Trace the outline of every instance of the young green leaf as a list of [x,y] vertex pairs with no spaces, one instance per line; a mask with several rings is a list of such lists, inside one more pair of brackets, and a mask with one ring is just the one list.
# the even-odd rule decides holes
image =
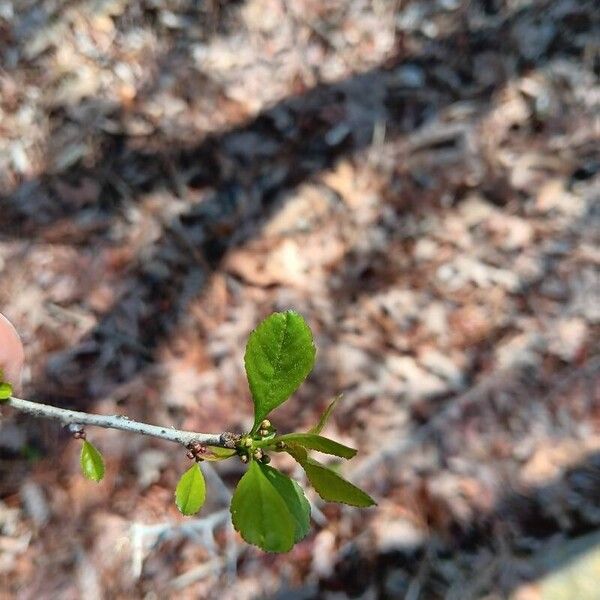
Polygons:
[[312,428],[307,432],[314,434],[320,434],[324,428],[327,423],[337,404],[342,398],[342,394],[339,394],[328,406],[321,416],[319,422]]
[[195,464],[185,472],[181,477],[177,485],[175,494],[176,504],[181,513],[187,516],[197,513],[204,504],[206,496],[206,487],[204,477],[199,465]]
[[259,463],[259,467],[286,503],[288,509],[295,522],[295,531],[294,542],[296,543],[305,537],[308,533],[310,529],[310,516],[311,512],[310,505],[298,483],[276,469],[267,465]]
[[12,387],[9,383],[2,382],[1,384],[0,382],[0,402],[9,399],[12,395],[13,392]]
[[234,527],[241,535],[246,542],[253,544],[268,552],[287,552],[293,547],[296,536],[297,524],[284,499],[274,486],[256,461],[251,461],[248,470],[240,480],[232,498],[230,510]]
[[224,460],[233,456],[237,453],[234,449],[230,449],[213,446],[207,446],[208,452],[201,457],[206,461],[219,461]]
[[84,439],[80,457],[80,462],[82,471],[86,478],[98,482],[102,480],[104,476],[105,470],[104,462],[101,454],[92,444],[85,440]]
[[292,433],[279,436],[274,439],[275,442],[280,441],[287,443],[291,442],[310,450],[314,450],[328,454],[350,459],[356,455],[357,451],[354,449],[341,444],[330,439],[319,435],[308,433]]
[[261,322],[249,337],[245,354],[245,366],[250,389],[255,408],[254,432],[265,417],[293,394],[311,371],[314,365],[316,351],[314,345],[311,331],[304,318],[292,310],[281,313],[274,313]]
[[300,465],[304,461],[308,459],[308,454],[307,450],[303,447],[299,445],[292,443],[287,442],[285,446],[285,451],[292,456]]
[[374,500],[366,493],[343,478],[332,470],[311,458],[308,458],[300,463],[304,469],[310,482],[322,499],[327,501],[338,502],[360,507],[368,507],[376,504]]

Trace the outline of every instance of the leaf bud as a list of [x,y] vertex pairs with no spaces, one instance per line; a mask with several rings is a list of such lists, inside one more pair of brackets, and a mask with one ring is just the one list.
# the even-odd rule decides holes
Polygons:
[[188,447],[190,450],[196,454],[205,453],[206,451],[206,446],[197,441],[193,441]]

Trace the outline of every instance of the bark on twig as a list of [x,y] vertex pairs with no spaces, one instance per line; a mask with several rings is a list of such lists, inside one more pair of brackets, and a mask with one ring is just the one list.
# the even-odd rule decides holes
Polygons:
[[73,425],[94,426],[131,432],[154,437],[181,444],[186,447],[194,442],[217,447],[232,448],[232,440],[237,436],[226,432],[222,434],[203,433],[173,429],[165,426],[158,426],[132,420],[122,415],[100,415],[66,409],[13,397],[2,402],[2,406],[9,406],[16,410],[23,412],[35,417],[59,420],[65,425]]

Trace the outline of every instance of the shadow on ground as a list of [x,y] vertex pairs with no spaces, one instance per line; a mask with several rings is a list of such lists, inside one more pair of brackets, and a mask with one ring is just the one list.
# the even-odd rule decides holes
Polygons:
[[[151,252],[128,267],[124,292],[79,345],[49,358],[48,381],[34,383],[32,393],[37,399],[85,407],[91,398],[109,393],[111,389],[143,371],[153,360],[154,351],[181,320],[191,299],[197,297],[229,248],[243,244],[260,232],[263,225],[300,183],[320,173],[340,158],[358,152],[372,142],[374,129],[379,121],[386,121],[388,140],[399,138],[432,121],[444,107],[464,99],[477,100],[484,110],[489,98],[507,79],[552,58],[553,47],[535,57],[522,57],[517,44],[521,24],[542,19],[547,6],[542,3],[522,8],[487,26],[468,28],[468,21],[446,39],[425,41],[423,54],[411,56],[398,40],[398,53],[378,68],[336,84],[322,85],[267,109],[246,125],[210,136],[192,149],[132,150],[126,137],[103,135],[99,145],[103,153],[92,166],[77,165],[65,171],[24,183],[9,196],[0,199],[3,207],[0,236],[52,240],[58,225],[60,243],[74,243],[85,249],[91,244],[110,243],[109,229],[129,206],[148,194],[162,190],[180,196],[191,206],[166,223]],[[500,66],[502,74],[491,82],[482,78],[476,57],[502,46],[512,59]],[[438,90],[431,96],[407,88],[398,73],[408,66],[419,67],[425,75],[425,85]],[[82,205],[74,205],[65,190],[79,188],[92,181],[99,192]],[[564,32],[563,54],[578,54],[578,48],[569,42],[569,27],[581,27],[579,23],[552,23]],[[450,67],[459,79],[455,82],[440,80],[441,67]],[[23,208],[32,197],[41,210],[24,214]],[[202,195],[201,201],[190,200],[196,192]],[[128,364],[127,374],[119,367]]]
[[[347,545],[329,577],[299,590],[286,589],[272,596],[272,600],[315,600],[327,593],[344,591],[349,597],[389,600],[405,598],[476,600],[499,590],[506,599],[519,587],[541,580],[552,572],[552,580],[545,583],[560,600],[578,597],[587,600],[595,599],[594,570],[588,564],[600,550],[598,532],[589,534],[600,525],[600,454],[593,453],[552,481],[539,487],[509,491],[500,499],[491,513],[480,514],[471,522],[453,522],[443,531],[436,530],[434,522],[430,523],[430,537],[412,545],[409,539],[403,549],[400,539],[397,549],[379,554],[371,552],[359,541]],[[424,491],[422,503],[431,505],[431,500]],[[568,579],[576,568],[576,577]],[[587,596],[582,590],[588,588]]]

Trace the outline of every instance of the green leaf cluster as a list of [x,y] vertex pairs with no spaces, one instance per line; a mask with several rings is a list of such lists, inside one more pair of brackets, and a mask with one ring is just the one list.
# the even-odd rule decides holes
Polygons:
[[[313,368],[316,353],[311,330],[303,318],[292,310],[282,313],[275,313],[263,321],[249,337],[245,355],[245,367],[255,411],[254,425],[250,434],[240,443],[240,453],[250,462],[249,469],[239,482],[232,500],[231,509],[233,524],[246,541],[270,552],[286,552],[309,532],[310,506],[300,486],[281,472],[264,464],[264,450],[286,451],[302,466],[309,481],[322,499],[366,508],[375,504],[372,498],[325,465],[308,456],[308,451],[312,450],[350,460],[356,455],[356,450],[320,435],[340,398],[336,398],[327,408],[316,425],[307,432],[271,436],[270,421],[264,421],[270,412],[287,400],[298,388]],[[261,454],[252,453],[257,446]]]
[[[206,499],[206,485],[199,462],[203,460],[219,461],[236,456],[249,465],[234,491],[230,509],[233,525],[245,541],[269,552],[287,552],[309,533],[311,508],[302,488],[298,483],[271,465],[269,453],[286,452],[296,460],[304,470],[308,481],[323,500],[343,503],[358,507],[369,507],[376,503],[367,493],[346,480],[335,470],[309,456],[309,452],[315,451],[344,459],[352,459],[357,450],[321,435],[340,397],[335,398],[323,413],[317,424],[308,431],[279,435],[267,417],[296,391],[312,370],[315,362],[316,351],[311,330],[302,316],[292,311],[271,314],[250,334],[246,348],[244,362],[254,409],[254,422],[251,430],[238,438],[234,449],[215,448],[204,449],[201,454],[190,445],[189,457],[198,461],[181,476],[175,491],[175,502],[182,515],[194,515],[201,509]],[[104,475],[104,463],[101,455],[89,442],[84,441],[81,454],[81,466],[86,477],[99,482]]]

